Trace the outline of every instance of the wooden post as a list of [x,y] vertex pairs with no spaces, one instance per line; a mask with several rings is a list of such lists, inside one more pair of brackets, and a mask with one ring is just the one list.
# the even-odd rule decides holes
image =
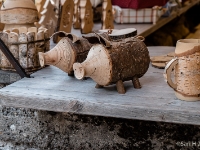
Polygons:
[[84,34],[92,32],[93,26],[93,11],[92,6],[90,0],[80,0],[80,11],[81,27],[81,33]]
[[[34,69],[34,65],[37,58],[36,55],[37,55],[36,52],[36,48],[34,43],[30,43],[26,46],[28,47],[27,57],[28,65],[27,63],[27,68],[32,69]],[[27,38],[28,42],[30,42],[34,41],[35,37],[35,32],[27,32]]]
[[11,32],[15,32],[15,33],[19,34],[19,29],[15,28],[14,27],[11,31]]
[[[36,59],[35,63],[36,61],[36,66],[39,67],[40,66],[38,53],[40,52],[44,52],[43,46],[44,48],[44,42],[43,41],[41,42],[37,42],[36,45],[36,49],[37,53],[36,51],[37,54]],[[37,40],[43,40],[44,38],[44,31],[40,30],[42,31],[38,31],[37,36]]]
[[[2,69],[10,67],[11,65],[6,57],[3,53],[4,52],[0,51],[0,59],[1,57],[0,61],[1,59],[0,66]],[[3,41],[6,46],[8,46],[8,33],[6,32],[1,32],[0,37],[2,41]]]
[[[22,68],[26,69],[28,65],[27,54],[27,49],[28,51],[27,46],[27,44],[19,44],[19,62],[22,67]],[[18,39],[19,42],[27,42],[27,37],[26,33],[20,33]]]
[[[4,66],[8,66],[8,62],[9,63],[6,57],[0,49],[0,66],[2,70]],[[5,43],[6,46],[8,46],[7,42],[8,44],[7,40],[8,42],[8,35],[9,31],[7,32],[1,32],[0,36],[1,40]]]
[[114,21],[113,17],[112,8],[111,0],[104,0],[102,6],[102,29],[113,29],[114,27],[114,23],[113,23]]
[[38,39],[37,38],[37,34],[38,30],[37,27],[30,27],[29,29],[28,27],[28,32],[34,32],[34,37],[35,35],[34,40]]
[[28,30],[27,27],[20,27],[19,30],[19,34],[22,33],[27,33]]
[[47,39],[43,42],[45,43],[44,46],[44,52],[46,52],[50,50],[50,40],[46,40],[50,38],[49,35],[49,30],[47,28],[41,27],[37,30],[39,31],[37,32],[42,31],[44,32],[44,39]]
[[[19,49],[18,45],[8,44],[8,47],[10,51],[16,59],[18,62],[19,60]],[[12,32],[8,34],[8,43],[13,43],[18,42],[18,34],[14,32]],[[11,68],[13,68],[12,66]]]
[[[45,43],[44,53],[45,52],[46,52],[50,50],[50,40],[46,40]],[[44,32],[44,38],[47,39],[49,38],[49,33],[48,29],[45,29]]]

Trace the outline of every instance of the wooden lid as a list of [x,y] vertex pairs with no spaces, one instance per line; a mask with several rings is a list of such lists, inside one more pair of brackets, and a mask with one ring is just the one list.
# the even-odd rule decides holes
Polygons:
[[[113,32],[109,33],[109,37],[110,37],[112,41],[126,38],[131,37],[133,37],[137,35],[137,30],[134,28],[127,28],[123,29],[119,29],[121,30],[115,29],[110,30]],[[104,32],[108,33],[109,31],[109,29],[104,29],[106,30],[99,30],[100,33],[106,33]]]
[[32,0],[6,0],[2,6],[1,9],[1,11],[6,10],[20,8],[24,8],[37,10],[35,5]]

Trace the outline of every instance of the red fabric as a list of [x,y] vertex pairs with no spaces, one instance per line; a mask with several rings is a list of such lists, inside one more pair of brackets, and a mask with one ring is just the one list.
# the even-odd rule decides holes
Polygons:
[[112,0],[112,5],[117,5],[121,7],[122,8],[129,8],[129,3],[130,5],[131,0]]
[[169,0],[112,0],[112,5],[117,5],[121,7],[122,8],[130,8],[137,9],[146,8],[150,8],[157,5],[160,6],[164,6],[167,2]]

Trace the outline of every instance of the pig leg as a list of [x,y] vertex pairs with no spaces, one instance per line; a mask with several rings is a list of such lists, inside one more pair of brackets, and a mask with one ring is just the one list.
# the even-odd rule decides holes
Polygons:
[[74,72],[72,71],[71,70],[68,74],[68,76],[74,76]]
[[122,79],[121,81],[120,79],[119,82],[118,80],[116,84],[118,93],[123,94],[125,94],[125,89],[123,83]]
[[96,84],[95,88],[103,88],[103,86],[98,84]]
[[137,77],[133,77],[132,81],[134,88],[138,89],[141,88],[141,85],[138,78]]

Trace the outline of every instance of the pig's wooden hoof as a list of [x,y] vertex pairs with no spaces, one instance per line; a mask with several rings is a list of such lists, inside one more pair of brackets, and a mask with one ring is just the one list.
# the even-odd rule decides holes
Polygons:
[[87,80],[88,78],[89,77],[85,77],[81,80]]
[[98,84],[96,84],[95,88],[103,88],[103,86]]
[[74,76],[74,72],[72,71],[71,70],[68,74],[68,76]]
[[122,80],[119,80],[119,82],[118,80],[116,84],[118,93],[123,94],[125,94],[126,91],[125,90]]
[[132,81],[134,88],[139,89],[141,88],[141,85],[138,78],[137,77],[133,77]]

